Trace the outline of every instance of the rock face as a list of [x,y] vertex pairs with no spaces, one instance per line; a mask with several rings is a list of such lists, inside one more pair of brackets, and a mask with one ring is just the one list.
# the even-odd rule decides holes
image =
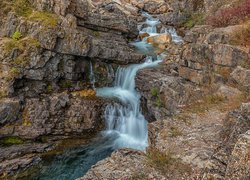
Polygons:
[[165,177],[163,176],[152,167],[148,166],[146,162],[147,158],[144,153],[130,149],[123,149],[115,152],[108,158],[104,160],[100,161],[95,165],[92,168],[84,177],[78,179],[85,180],[89,180],[94,179],[92,180],[103,179],[155,179],[153,178],[160,179],[165,179]]
[[18,100],[6,99],[0,101],[0,120],[1,118],[0,124],[1,126],[7,124],[7,123],[11,123],[15,121],[18,117],[20,109],[20,102]]
[[[46,87],[54,85],[53,90],[60,90],[60,81],[71,81],[72,88],[77,90],[80,81],[85,82],[85,86],[89,83],[90,69],[90,62],[96,65],[93,70],[97,73],[107,73],[105,77],[110,76],[110,70],[121,64],[125,64],[139,62],[145,57],[137,53],[128,45],[128,40],[137,36],[137,26],[136,22],[137,16],[128,10],[120,9],[121,5],[114,3],[109,4],[105,2],[95,4],[89,1],[58,1],[49,0],[40,2],[32,1],[38,10],[48,11],[40,15],[38,11],[33,12],[28,19],[18,16],[11,11],[1,24],[0,40],[1,62],[1,68],[4,72],[1,82],[6,88],[1,90],[3,93],[9,95],[14,93],[19,94],[28,89],[33,89],[34,91],[24,93],[35,94],[46,93]],[[12,39],[8,39],[16,32],[20,32],[23,38],[15,44]],[[113,80],[102,78],[98,79],[98,74],[96,79],[97,85],[104,85]],[[24,87],[34,86],[33,87],[22,89],[22,85]],[[44,15],[47,19],[42,19]],[[14,73],[10,73],[12,69]],[[80,88],[84,88],[84,84]],[[22,90],[22,92],[15,92]]]
[[187,33],[185,39],[188,43],[184,49],[181,60],[181,65],[179,70],[180,76],[189,80],[195,83],[200,84],[208,83],[215,80],[216,81],[220,76],[223,80],[228,79],[231,72],[239,65],[248,61],[249,61],[249,54],[247,50],[242,48],[226,44],[229,40],[227,30],[226,28],[217,30],[217,29],[213,30],[210,26],[197,26]]
[[248,131],[244,134],[240,135],[240,136],[232,152],[232,156],[231,156],[227,167],[225,179],[227,179],[242,178],[240,179],[248,178],[250,173],[250,163],[249,159],[250,139],[250,132]]
[[21,169],[26,169],[31,166],[41,161],[41,159],[39,153],[42,153],[47,151],[51,149],[53,145],[49,144],[44,144],[32,143],[30,144],[20,145],[16,145],[9,147],[1,147],[0,150],[0,177],[3,177],[4,174],[12,174],[13,176],[13,172],[18,170]]
[[[173,115],[178,111],[178,107],[185,104],[189,102],[193,98],[190,98],[191,94],[194,94],[195,90],[195,86],[179,77],[171,75],[170,69],[169,65],[161,65],[163,66],[153,69],[149,69],[141,70],[138,74],[136,78],[137,89],[141,92],[142,98],[141,100],[142,104],[141,104],[143,112],[147,120],[151,122],[157,119],[161,119],[167,115]],[[199,91],[197,88],[197,95]],[[169,67],[169,73],[168,69]]]
[[[53,148],[52,144],[35,142],[42,141],[43,136],[53,136],[57,139],[94,133],[104,128],[103,117],[104,109],[109,102],[94,95],[93,87],[100,87],[112,84],[116,68],[120,65],[124,65],[141,62],[145,57],[137,52],[128,44],[138,36],[137,23],[144,20],[140,15],[141,10],[145,11],[160,19],[163,25],[182,26],[193,14],[212,12],[217,1],[213,0],[191,0],[181,1],[171,0],[167,1],[161,0],[37,0],[22,1],[27,3],[27,9],[19,9],[15,1],[2,0],[0,6],[0,141],[6,138],[21,138],[24,144],[5,146],[0,143],[0,179],[6,175],[29,167],[39,162],[41,154]],[[158,49],[158,53],[165,51],[168,55],[161,65],[154,69],[145,69],[139,72],[136,79],[137,88],[141,95],[141,109],[149,123],[149,148],[146,153],[127,149],[117,150],[108,158],[96,164],[82,179],[228,179],[249,179],[249,131],[250,127],[249,112],[249,48],[230,44],[233,27],[219,28],[203,25],[185,31],[184,44],[172,44],[171,36],[167,33],[147,39],[150,43]],[[151,149],[155,149],[156,158],[152,164]],[[146,33],[139,38],[148,37]]]
[[7,109],[5,107],[5,114],[11,115],[15,117],[15,113],[14,110],[17,110],[16,114],[20,114],[20,119],[15,119],[11,119],[11,117],[6,117],[5,122],[5,126],[0,127],[0,132],[1,136],[17,136],[26,139],[34,139],[46,135],[64,135],[84,134],[94,132],[100,130],[104,127],[103,118],[103,113],[108,102],[106,102],[102,99],[95,98],[93,99],[88,99],[80,97],[74,96],[72,94],[62,93],[44,97],[43,99],[37,98],[31,98],[26,100],[21,111],[19,104],[19,109],[13,109],[14,107]]

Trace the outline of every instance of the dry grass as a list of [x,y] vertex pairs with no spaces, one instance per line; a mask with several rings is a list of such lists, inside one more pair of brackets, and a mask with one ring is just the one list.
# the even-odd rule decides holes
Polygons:
[[165,152],[159,151],[158,149],[154,148],[149,148],[147,151],[147,157],[148,161],[147,163],[151,166],[158,170],[164,175],[170,174],[178,172],[178,174],[187,173],[189,174],[191,171],[191,167],[181,162],[181,160],[176,158],[173,153],[169,151]]
[[91,98],[96,98],[96,91],[92,89],[84,89],[86,90],[76,91],[71,93],[75,96],[78,96],[84,98],[88,98],[93,99]]
[[29,109],[25,108],[22,114],[22,121],[23,121],[22,125],[25,126],[31,126],[31,123],[28,110]]
[[244,1],[240,1],[236,4],[222,8],[221,8],[216,12],[213,14],[209,16],[208,16],[206,20],[207,24],[217,27],[224,27],[230,25],[238,24],[242,21],[250,16],[250,0],[242,0]]
[[247,19],[249,20],[243,23],[241,28],[237,29],[234,33],[233,31],[233,35],[232,35],[230,43],[233,45],[239,45],[243,46],[250,47],[250,19]]
[[190,113],[194,113],[201,114],[207,111],[211,108],[215,106],[220,104],[225,101],[225,98],[222,96],[214,94],[210,95],[208,95],[201,99],[188,105],[188,106],[183,109],[186,112]]

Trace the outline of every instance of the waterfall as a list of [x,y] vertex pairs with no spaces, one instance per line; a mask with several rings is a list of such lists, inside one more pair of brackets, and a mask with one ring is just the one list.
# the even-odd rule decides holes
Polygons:
[[[140,94],[136,91],[135,86],[135,78],[137,71],[144,68],[156,66],[163,58],[164,54],[158,55],[158,56],[154,53],[154,49],[151,45],[147,43],[147,36],[143,40],[132,43],[140,52],[147,55],[144,63],[140,64],[136,64],[130,65],[126,67],[119,67],[116,72],[115,76],[114,87],[106,87],[97,89],[97,95],[103,97],[117,99],[120,103],[110,104],[106,107],[105,113],[106,129],[104,132],[104,136],[116,137],[112,145],[114,149],[122,148],[124,147],[142,150],[146,149],[147,143],[147,122],[144,117],[140,110]],[[143,16],[147,18],[145,22],[137,27],[141,33],[148,33],[150,37],[157,35],[161,33],[170,33],[175,43],[181,42],[181,38],[178,37],[174,28],[169,29],[162,27],[161,32],[157,32],[157,25],[161,23],[159,20],[154,18],[150,15],[146,13],[143,13]]]
[[156,66],[161,61],[159,56],[158,59],[160,60],[153,61],[150,57],[142,64],[137,64],[131,65],[127,67],[119,67],[116,73],[114,87],[109,87],[101,88],[97,89],[97,95],[102,97],[115,98],[121,102],[116,104],[111,104],[106,107],[105,113],[106,127],[105,135],[113,135],[119,137],[114,141],[113,148],[119,148],[126,147],[143,150],[147,145],[147,122],[142,114],[140,110],[140,95],[135,89],[135,77],[138,70],[148,67]]
[[96,82],[95,78],[95,74],[94,73],[92,61],[90,61],[90,73],[89,77],[90,81],[91,84],[93,89],[95,89],[95,82]]

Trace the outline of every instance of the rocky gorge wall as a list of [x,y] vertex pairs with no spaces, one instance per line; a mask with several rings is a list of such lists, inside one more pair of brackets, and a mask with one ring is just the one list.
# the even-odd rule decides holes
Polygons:
[[[17,0],[20,4],[12,4],[4,1],[0,3],[2,8],[0,26],[0,140],[16,137],[28,142],[24,144],[1,148],[0,177],[7,175],[28,167],[40,161],[40,153],[52,150],[54,143],[39,143],[43,136],[51,136],[57,139],[79,136],[86,134],[93,134],[104,128],[103,113],[108,101],[96,97],[91,83],[90,72],[90,63],[92,63],[96,80],[95,87],[101,87],[112,83],[115,70],[120,65],[141,62],[145,57],[134,50],[128,43],[136,39],[138,34],[137,25],[144,18],[139,15],[141,9],[159,18],[165,26],[174,25],[179,33],[183,36],[184,44],[180,45],[164,42],[164,50],[168,55],[158,68],[141,70],[138,74],[136,80],[137,89],[142,94],[141,103],[142,111],[149,123],[149,148],[147,153],[130,150],[120,150],[112,154],[110,158],[101,161],[91,169],[83,179],[190,179],[200,177],[207,179],[211,178],[226,179],[238,176],[244,178],[249,175],[249,160],[248,156],[249,134],[249,48],[231,44],[232,32],[243,25],[216,28],[208,25],[200,25],[187,29],[186,22],[190,20],[190,14],[209,13],[215,8],[216,1],[212,0],[197,1],[191,0],[179,1],[148,0],[144,1],[122,0],[118,1],[52,0],[30,0],[25,9],[19,8],[28,1],[22,0]],[[157,160],[150,152],[158,157],[164,157]]]

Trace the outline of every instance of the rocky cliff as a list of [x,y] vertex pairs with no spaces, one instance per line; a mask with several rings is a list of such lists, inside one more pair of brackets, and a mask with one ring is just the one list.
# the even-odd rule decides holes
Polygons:
[[[124,149],[114,152],[110,157],[99,162],[81,179],[235,179],[246,179],[250,176],[249,153],[250,108],[249,103],[250,82],[249,45],[249,28],[249,1],[238,0],[230,2],[226,1],[204,0],[169,1],[159,0],[48,0],[16,0],[12,1],[2,0],[0,4],[0,122],[0,177],[5,177],[27,168],[39,162],[41,154],[54,148],[60,139],[86,135],[90,136],[104,128],[103,115],[105,107],[112,101],[96,97],[93,86],[100,87],[112,84],[117,66],[142,62],[145,56],[136,51],[129,43],[138,37],[137,24],[143,21],[141,10],[148,12],[161,21],[164,26],[174,26],[183,38],[184,44],[175,44],[159,36],[164,45],[154,40],[158,52],[163,52],[168,55],[159,67],[141,70],[137,75],[136,82],[137,88],[141,95],[141,110],[149,122],[149,146],[147,152]],[[234,20],[217,19],[213,16],[222,17],[230,17]]]

